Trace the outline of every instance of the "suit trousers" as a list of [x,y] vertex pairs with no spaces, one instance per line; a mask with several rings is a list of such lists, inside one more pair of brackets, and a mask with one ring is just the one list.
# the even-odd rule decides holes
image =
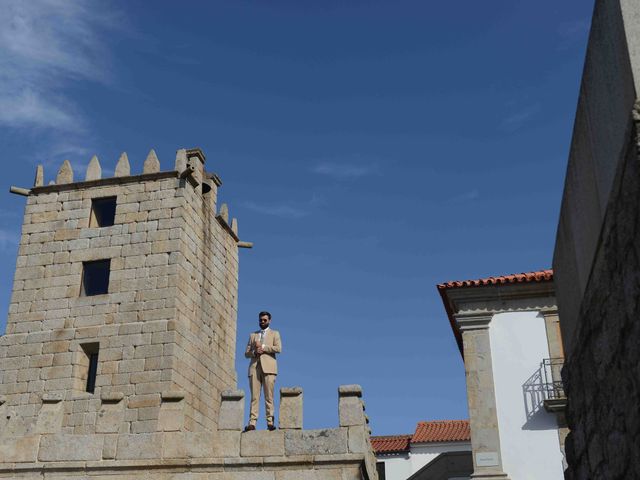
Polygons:
[[264,374],[259,363],[256,366],[256,373],[249,376],[249,380],[251,393],[250,414],[249,424],[255,425],[259,415],[259,405],[261,390],[264,389],[266,419],[268,424],[273,424],[274,420],[274,391],[276,374]]

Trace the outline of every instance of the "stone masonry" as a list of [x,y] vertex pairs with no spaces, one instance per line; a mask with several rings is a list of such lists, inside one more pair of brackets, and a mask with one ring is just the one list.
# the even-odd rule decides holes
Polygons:
[[636,0],[596,0],[577,106],[553,260],[560,321],[565,355],[565,365],[562,373],[568,400],[566,418],[570,431],[565,444],[568,467],[565,474],[567,479],[626,479],[639,478],[640,417],[638,411],[640,384],[638,375],[640,332],[638,321],[640,290],[639,208],[640,198],[640,152],[638,134],[640,122],[640,111],[637,98],[640,91],[640,3]]
[[[55,185],[35,186],[28,197],[6,332],[2,340],[0,393],[15,413],[6,428],[19,434],[33,432],[42,394],[64,400],[63,433],[101,433],[105,427],[100,421],[100,398],[125,396],[127,407],[117,431],[124,433],[147,433],[162,430],[163,394],[173,395],[171,402],[185,401],[184,426],[187,432],[215,428],[220,391],[235,387],[234,358],[238,255],[237,240],[214,218],[216,183],[206,196],[175,172],[159,172],[159,166],[140,175],[62,183],[71,166],[62,168]],[[81,296],[83,262],[110,259],[108,294]],[[99,366],[94,395],[85,393],[81,374],[82,345],[99,345]],[[90,226],[92,198],[116,197],[115,225],[99,228]],[[205,158],[199,150],[190,150],[191,159],[202,171]],[[187,150],[180,150],[176,162],[187,156]]]
[[[177,151],[174,170],[164,172],[153,149],[145,161],[143,174],[131,175],[127,155],[121,155],[112,178],[103,178],[97,156],[90,161],[84,181],[74,181],[71,165],[65,160],[54,181],[45,186],[43,167],[38,167],[33,189],[11,188],[27,198],[6,334],[0,338],[0,478],[146,478],[152,470],[154,478],[207,479],[348,479],[377,478],[359,386],[340,387],[338,429],[302,431],[302,389],[281,389],[280,431],[241,433],[244,414],[244,393],[236,390],[235,353],[238,282],[238,248],[252,245],[239,240],[237,219],[230,219],[227,205],[216,205],[220,177],[205,171],[205,156],[199,148]],[[101,226],[100,202],[114,205],[113,221]]]
[[565,366],[563,373],[568,399],[567,418],[570,430],[566,445],[569,468],[565,474],[568,479],[598,478],[607,479],[623,479],[640,478],[640,458],[637,454],[640,444],[640,414],[637,407],[640,400],[640,347],[640,325],[638,321],[640,314],[640,245],[638,241],[640,233],[640,147],[640,106],[636,106],[635,128],[624,159],[617,174],[604,224],[601,242],[582,304],[574,349]]

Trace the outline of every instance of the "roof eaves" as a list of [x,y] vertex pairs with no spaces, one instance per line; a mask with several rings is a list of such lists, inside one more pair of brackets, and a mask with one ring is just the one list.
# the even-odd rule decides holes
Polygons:
[[505,275],[494,277],[487,277],[473,280],[453,281],[445,282],[437,285],[436,287],[441,298],[461,355],[464,362],[464,355],[462,338],[462,334],[456,323],[450,301],[447,292],[452,289],[475,288],[488,287],[498,285],[506,285],[524,283],[537,283],[553,281],[553,269],[546,269],[537,271]]

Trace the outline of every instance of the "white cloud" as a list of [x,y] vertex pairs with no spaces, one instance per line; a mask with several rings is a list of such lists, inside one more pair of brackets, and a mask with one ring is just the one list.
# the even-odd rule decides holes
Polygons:
[[540,106],[536,104],[537,105],[531,105],[523,108],[519,111],[512,114],[508,116],[501,122],[501,128],[509,132],[513,132],[519,129],[523,126],[533,117],[540,112]]
[[[38,153],[37,157],[42,157],[48,154],[54,157],[64,157],[71,156],[88,157],[91,152],[87,147],[68,142],[63,139],[62,141],[57,141],[49,145],[46,152],[42,151]],[[58,166],[59,162],[53,161],[43,163],[47,166],[49,164]]]
[[449,199],[450,202],[455,203],[462,203],[475,200],[479,198],[480,194],[478,189],[474,189],[469,191],[461,193]]
[[16,128],[35,128],[53,131],[81,131],[85,123],[72,99],[61,93],[71,82],[85,80],[104,83],[110,83],[109,53],[102,36],[103,30],[112,28],[115,24],[114,16],[105,11],[102,3],[90,0],[65,1],[61,0],[3,0],[0,12],[0,87],[0,124]]
[[293,219],[299,219],[307,216],[326,205],[326,200],[323,196],[313,193],[309,200],[296,203],[259,203],[252,201],[248,201],[241,203],[244,207],[255,212],[262,214],[284,218]]
[[332,177],[344,180],[358,178],[379,173],[378,172],[378,168],[376,164],[366,165],[352,163],[332,162],[322,162],[313,167],[312,171],[315,173]]
[[572,48],[578,47],[582,48],[587,39],[590,27],[590,19],[579,19],[572,21],[562,23],[558,25],[557,30],[559,41],[557,48],[560,51],[565,51]]
[[243,202],[244,207],[259,213],[278,217],[296,219],[307,216],[310,212],[309,210],[288,204],[260,204],[253,202]]
[[12,96],[9,91],[0,93],[0,123],[12,127],[29,127],[34,126],[51,129],[70,130],[76,130],[80,128],[80,124],[76,123],[78,119],[65,110],[64,106],[47,101],[42,94],[24,87],[21,91],[17,91]]
[[557,30],[560,37],[566,40],[571,40],[582,39],[586,35],[589,30],[590,26],[590,19],[578,19],[571,21],[562,23],[558,26]]

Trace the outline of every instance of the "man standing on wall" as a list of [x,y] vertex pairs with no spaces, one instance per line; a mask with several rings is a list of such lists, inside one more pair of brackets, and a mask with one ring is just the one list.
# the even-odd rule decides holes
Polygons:
[[268,311],[259,312],[259,330],[251,334],[245,352],[245,357],[251,359],[248,372],[251,395],[250,412],[250,419],[245,431],[255,430],[258,417],[261,389],[264,389],[266,417],[268,430],[275,430],[274,417],[274,389],[277,370],[276,354],[281,352],[281,339],[278,331],[270,329],[271,315]]

